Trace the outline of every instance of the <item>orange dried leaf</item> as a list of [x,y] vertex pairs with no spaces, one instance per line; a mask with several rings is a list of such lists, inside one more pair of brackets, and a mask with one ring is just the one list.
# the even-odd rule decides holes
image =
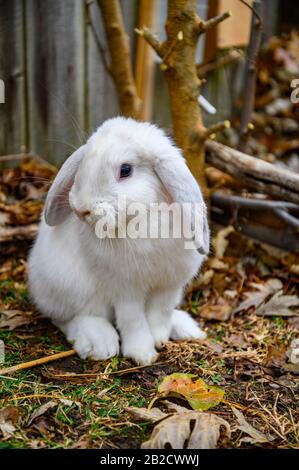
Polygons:
[[200,377],[195,380],[196,376],[191,374],[176,373],[166,376],[158,388],[158,393],[164,396],[173,396],[187,400],[190,406],[195,410],[206,410],[217,405],[222,401],[225,391],[219,387],[207,385]]

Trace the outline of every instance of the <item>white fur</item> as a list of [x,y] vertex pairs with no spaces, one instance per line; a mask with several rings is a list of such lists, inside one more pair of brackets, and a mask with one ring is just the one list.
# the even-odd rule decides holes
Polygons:
[[[196,250],[185,250],[183,239],[100,239],[95,236],[94,226],[101,204],[114,204],[119,196],[125,195],[128,202],[152,203],[166,201],[169,197],[184,203],[188,198],[188,187],[191,194],[190,201],[200,201],[206,214],[201,193],[178,150],[160,129],[147,123],[139,123],[130,119],[116,118],[105,122],[90,138],[85,145],[66,161],[49,191],[37,238],[29,258],[29,283],[31,295],[41,312],[61,328],[82,358],[104,359],[119,353],[119,333],[122,354],[141,364],[153,363],[157,356],[156,348],[169,339],[202,339],[205,335],[187,313],[175,310],[181,299],[184,287],[197,273],[205,257]],[[133,164],[133,175],[125,180],[117,181],[119,166],[124,162]],[[197,238],[204,240],[201,253],[208,251],[209,235],[207,222],[204,218],[202,232]],[[79,213],[87,210],[91,212],[83,220]],[[167,171],[174,172],[167,182]]]

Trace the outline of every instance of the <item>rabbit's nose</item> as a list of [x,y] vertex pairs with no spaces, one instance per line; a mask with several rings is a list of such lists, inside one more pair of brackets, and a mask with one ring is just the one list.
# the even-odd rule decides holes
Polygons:
[[82,217],[85,217],[91,214],[92,213],[88,210],[83,210],[85,211],[79,211],[78,214],[79,215]]
[[83,218],[84,218],[90,215],[91,213],[91,211],[89,210],[79,210],[74,208],[74,212],[76,213],[78,217]]

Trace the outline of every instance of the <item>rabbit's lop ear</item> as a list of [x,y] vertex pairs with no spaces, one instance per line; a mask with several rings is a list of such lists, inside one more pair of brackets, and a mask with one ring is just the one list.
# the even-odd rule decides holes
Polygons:
[[75,176],[81,161],[84,156],[86,146],[84,145],[75,151],[64,163],[60,169],[51,186],[46,198],[44,213],[45,220],[48,225],[53,226],[59,225],[71,213],[71,209],[69,205],[69,200],[68,198],[69,192],[74,182]]
[[183,206],[183,214],[188,217],[191,225],[192,239],[199,253],[208,255],[210,246],[210,235],[207,214],[207,210],[200,187],[187,166],[184,160],[178,152],[174,151],[172,157],[159,160],[155,165],[154,169],[156,173],[173,202],[176,202]]

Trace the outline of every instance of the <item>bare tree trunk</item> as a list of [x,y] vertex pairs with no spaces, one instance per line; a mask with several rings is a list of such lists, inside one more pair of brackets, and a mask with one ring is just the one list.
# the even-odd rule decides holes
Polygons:
[[[167,38],[165,42],[161,43],[148,28],[135,31],[144,37],[152,46],[162,60],[161,68],[165,73],[170,97],[174,136],[177,144],[183,151],[191,171],[206,193],[206,187],[204,175],[204,163],[205,159],[204,146],[205,139],[209,136],[211,132],[204,127],[198,100],[200,94],[201,82],[198,77],[195,56],[199,36],[209,29],[230,16],[229,12],[204,22],[198,17],[196,10],[197,0],[169,0],[166,26]],[[217,126],[217,130],[227,126],[227,124]]]
[[[198,77],[195,62],[195,55],[199,34],[196,19],[196,0],[186,1],[178,0],[168,1],[168,14],[166,26],[167,36],[167,41],[165,47],[166,52],[170,48],[172,44],[176,44],[166,66],[165,75],[168,87],[173,121],[173,129],[176,142],[182,149],[187,160],[191,171],[201,184],[204,184],[203,178],[204,158],[204,141],[200,138],[204,129],[202,119],[201,112],[198,101],[201,83]],[[179,40],[179,35],[181,35],[181,40]]]
[[129,44],[129,39],[124,26],[119,0],[98,0],[99,5],[103,19],[110,56],[110,72],[114,80],[118,96],[120,106],[120,110],[123,115],[129,117],[138,118],[140,105],[140,101],[137,95],[136,86],[134,81]]

